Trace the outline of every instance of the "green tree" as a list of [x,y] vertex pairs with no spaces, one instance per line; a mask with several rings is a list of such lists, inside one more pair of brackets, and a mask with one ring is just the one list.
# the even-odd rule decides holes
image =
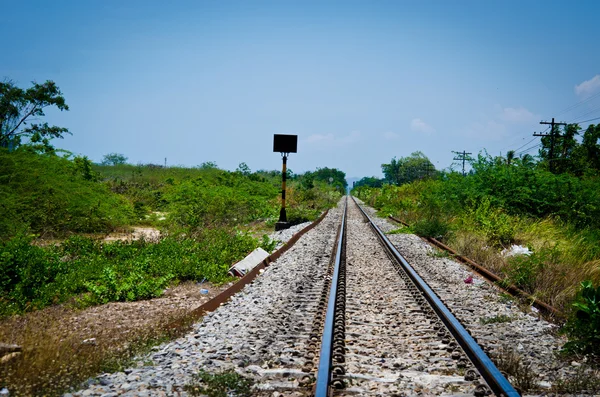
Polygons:
[[515,151],[513,150],[509,150],[507,153],[506,157],[506,161],[507,165],[511,165],[515,158]]
[[374,177],[363,177],[363,178],[356,182],[355,183],[353,187],[356,188],[361,186],[374,187],[382,187],[384,182],[384,180]]
[[101,164],[104,165],[119,165],[126,164],[128,159],[127,157],[122,154],[116,153],[111,153],[104,155]]
[[18,87],[11,81],[0,82],[0,147],[15,147],[21,145],[23,137],[28,139],[30,145],[37,150],[48,152],[52,152],[54,148],[50,145],[50,140],[54,138],[62,138],[64,134],[70,134],[67,128],[51,126],[46,123],[29,123],[43,117],[45,108],[54,106],[61,110],[69,110],[61,91],[53,81],[47,81],[42,84],[32,82],[33,86],[25,90]]
[[583,152],[583,156],[586,161],[586,163],[596,171],[600,170],[600,124],[596,125],[591,124],[586,130],[583,136],[581,147]]
[[557,127],[547,136],[541,138],[542,147],[539,152],[540,157],[542,160],[541,165],[553,172],[558,174],[567,172],[574,173],[578,173],[574,154],[576,153],[579,145],[575,138],[579,133],[580,127],[576,124],[568,124],[561,129]]
[[206,161],[208,162],[204,162],[198,167],[201,169],[217,169],[218,167],[216,162],[212,161]]
[[251,174],[251,170],[248,165],[244,162],[243,162],[239,164],[237,169],[235,170],[238,172],[242,174],[243,175],[248,176]]
[[395,185],[400,185],[411,182],[416,180],[434,176],[436,172],[435,168],[429,159],[422,152],[418,151],[413,153],[409,156],[398,159],[394,157],[389,164],[383,164],[381,165],[384,176],[385,182]]

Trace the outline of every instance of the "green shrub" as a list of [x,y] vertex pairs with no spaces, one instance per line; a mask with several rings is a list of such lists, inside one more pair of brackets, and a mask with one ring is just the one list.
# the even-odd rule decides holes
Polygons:
[[140,269],[130,271],[126,274],[118,274],[114,267],[106,267],[102,269],[102,274],[97,283],[89,282],[84,283],[85,287],[92,293],[87,297],[87,302],[95,304],[104,304],[113,301],[131,301],[154,298],[161,295],[164,289],[174,276],[170,274],[160,277],[149,277]]
[[53,289],[50,284],[60,275],[67,271],[67,264],[62,262],[56,252],[39,247],[31,245],[31,237],[18,236],[8,241],[0,243],[0,316],[26,310],[30,310],[43,307],[60,300],[60,292]]
[[443,239],[449,233],[450,229],[450,225],[446,222],[439,218],[435,217],[433,218],[420,220],[414,223],[412,226],[414,233],[422,237],[432,237],[438,239]]
[[570,340],[564,347],[568,350],[587,354],[600,355],[600,285],[595,288],[591,281],[587,280],[580,283],[580,292],[576,301],[573,305],[575,309],[574,315],[566,325],[565,329],[568,335]]
[[0,242],[0,316],[8,315],[41,308],[53,304],[63,302],[74,296],[87,293],[81,302],[85,304],[100,304],[112,301],[129,301],[152,298],[159,295],[171,281],[193,280],[198,281],[205,279],[218,284],[229,280],[227,273],[231,265],[259,246],[259,241],[247,233],[224,229],[206,229],[196,233],[195,238],[185,237],[167,237],[156,243],[143,241],[104,243],[76,235],[64,241],[61,245],[43,248],[31,245],[31,237],[19,236],[4,242]]
[[556,247],[551,249],[542,249],[529,255],[518,255],[508,258],[508,266],[505,270],[505,282],[512,284],[528,292],[533,293],[536,291],[536,286],[538,279],[541,275],[543,270],[550,264],[554,263],[559,259],[560,252]]
[[270,253],[274,251],[276,247],[279,242],[279,240],[274,240],[270,239],[268,235],[267,236],[266,234],[262,236],[262,239],[260,243],[260,247],[264,249],[266,251]]
[[514,241],[516,231],[512,221],[512,218],[501,209],[492,207],[492,202],[491,197],[487,196],[482,198],[478,204],[466,209],[462,223],[469,229],[474,229],[483,233],[491,246],[499,247],[511,245]]
[[38,154],[22,150],[17,150],[10,153],[0,148],[0,230],[0,239],[8,239],[20,233],[33,233],[44,236],[59,236],[74,232],[106,232],[129,224],[132,219],[132,206],[124,199],[110,192],[105,185],[97,182],[89,160],[84,157],[76,157],[73,161],[50,154]]

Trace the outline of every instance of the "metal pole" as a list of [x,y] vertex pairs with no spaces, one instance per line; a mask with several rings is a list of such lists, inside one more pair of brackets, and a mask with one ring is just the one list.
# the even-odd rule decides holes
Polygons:
[[286,190],[287,168],[287,154],[283,154],[282,177],[282,207],[280,211],[279,223],[280,222],[287,222],[286,207]]

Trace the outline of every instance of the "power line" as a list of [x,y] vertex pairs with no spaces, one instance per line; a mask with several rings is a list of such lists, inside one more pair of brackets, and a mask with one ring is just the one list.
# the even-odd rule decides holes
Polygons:
[[528,142],[516,149],[514,149],[514,152],[516,152],[525,146],[526,146],[535,140],[536,140],[536,137],[535,137]]
[[575,104],[570,106],[563,110],[558,113],[557,116],[559,116],[572,110],[577,107],[582,105],[582,104],[586,103],[595,98],[600,96],[600,92],[599,92],[595,94],[583,100],[582,100]]
[[[575,117],[574,118],[574,119],[578,119],[589,115],[595,112],[600,110],[600,106],[597,107],[589,111],[579,115]],[[577,123],[577,121],[572,122],[575,123]]]
[[600,120],[600,117],[596,117],[598,118],[588,119],[590,120],[579,121],[578,124],[580,123],[584,123],[597,120]]
[[515,145],[519,143],[523,140],[527,138],[526,136],[521,138],[520,139],[515,141],[500,149],[500,151],[502,151]]
[[515,153],[515,156],[519,156],[528,152],[534,149],[538,148],[542,146],[542,144],[537,144],[533,146],[532,146],[517,153]]

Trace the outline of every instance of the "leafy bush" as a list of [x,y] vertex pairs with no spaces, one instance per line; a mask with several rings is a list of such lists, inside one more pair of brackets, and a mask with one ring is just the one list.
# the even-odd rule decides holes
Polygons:
[[498,247],[507,246],[514,242],[515,234],[515,228],[510,216],[505,213],[502,209],[492,207],[491,200],[488,196],[482,198],[480,202],[476,205],[466,209],[462,224],[469,228],[473,228],[477,229],[483,233],[487,239],[490,245]]
[[416,222],[411,226],[415,234],[424,237],[430,237],[442,239],[447,235],[450,230],[450,225],[446,222],[437,217],[435,217],[428,219],[423,219]]
[[576,310],[574,315],[568,323],[565,328],[570,340],[565,347],[569,350],[600,356],[600,285],[595,289],[591,281],[587,280],[580,283],[580,292],[578,298],[573,306]]
[[60,256],[55,252],[31,245],[31,237],[18,236],[6,242],[0,242],[0,317],[4,314],[39,308],[56,302],[61,291],[54,291],[49,284],[66,271],[67,265],[60,260]]
[[73,236],[60,245],[44,248],[31,245],[32,238],[20,236],[0,243],[0,316],[42,308],[51,304],[63,302],[74,296],[87,293],[81,301],[86,304],[100,304],[112,301],[131,301],[159,296],[170,281],[199,280],[205,279],[215,283],[222,283],[228,279],[227,273],[230,266],[258,246],[260,242],[248,234],[225,229],[205,229],[196,235],[197,239],[168,237],[157,243],[144,241],[104,243],[79,236]]
[[10,153],[0,148],[0,214],[0,239],[7,239],[21,233],[33,233],[45,236],[63,235],[72,232],[105,232],[129,224],[132,218],[132,207],[126,200],[112,193],[102,184],[95,181],[96,176],[91,167],[91,163],[86,157],[76,157],[73,161],[50,154],[41,155],[24,150],[18,150]]

